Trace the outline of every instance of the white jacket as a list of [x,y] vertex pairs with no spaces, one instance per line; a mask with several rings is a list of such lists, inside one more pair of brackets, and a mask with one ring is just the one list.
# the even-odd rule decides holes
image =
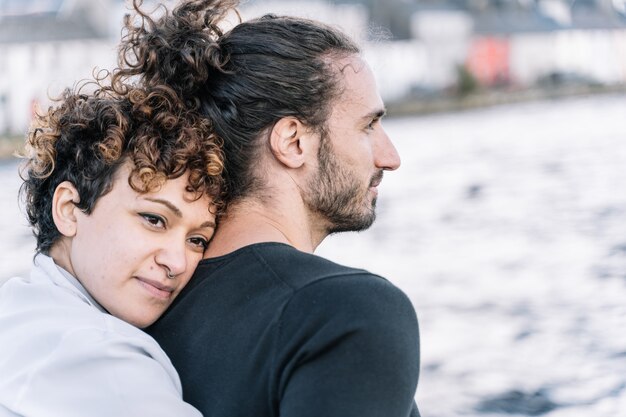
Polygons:
[[0,416],[47,417],[136,417],[145,416],[156,417],[201,416],[199,412],[182,400],[180,380],[170,361],[155,340],[137,328],[107,313],[90,296],[75,278],[55,264],[49,256],[37,255],[30,279],[12,278],[0,287]]

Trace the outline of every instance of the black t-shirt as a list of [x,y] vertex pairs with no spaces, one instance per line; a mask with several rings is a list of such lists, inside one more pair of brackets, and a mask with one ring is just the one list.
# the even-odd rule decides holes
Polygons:
[[419,331],[414,309],[405,294],[386,280],[366,271],[344,267],[280,243],[262,243],[245,247],[227,255],[202,261],[190,283],[164,316],[148,330],[170,357],[182,380],[184,399],[197,408],[207,417],[336,417],[419,417],[414,398],[419,372]]

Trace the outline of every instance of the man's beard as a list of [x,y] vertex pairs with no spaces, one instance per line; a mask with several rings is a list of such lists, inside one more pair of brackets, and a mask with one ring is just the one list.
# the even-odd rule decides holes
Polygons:
[[371,185],[380,181],[383,171],[381,170],[366,184],[359,183],[357,176],[337,160],[332,146],[328,137],[322,137],[318,157],[319,164],[317,173],[308,183],[304,202],[311,211],[321,216],[328,224],[326,225],[328,234],[350,231],[364,231],[372,225],[376,217],[375,209],[376,203],[376,198],[368,199],[368,190]]

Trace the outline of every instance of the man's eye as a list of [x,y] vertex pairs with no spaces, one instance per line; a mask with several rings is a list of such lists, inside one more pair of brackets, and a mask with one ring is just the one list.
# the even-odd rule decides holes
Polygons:
[[367,129],[369,130],[373,130],[375,127],[375,126],[379,120],[380,119],[374,119],[367,125]]

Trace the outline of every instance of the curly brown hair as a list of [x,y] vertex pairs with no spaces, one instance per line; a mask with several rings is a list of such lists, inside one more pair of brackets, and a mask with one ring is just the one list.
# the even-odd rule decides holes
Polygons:
[[226,17],[232,13],[241,21],[237,7],[240,0],[182,0],[171,12],[165,5],[160,4],[163,14],[154,20],[147,11],[142,10],[143,0],[132,0],[134,15],[126,14],[124,21],[123,34],[119,49],[118,61],[119,67],[114,70],[112,76],[112,87],[123,91],[126,82],[139,74],[141,81],[151,85],[169,85],[192,109],[200,106],[199,87],[209,79],[211,68],[209,62],[221,67],[227,59],[222,59],[217,41],[223,34],[220,24],[224,23]]
[[73,90],[67,89],[48,111],[37,115],[29,132],[22,156],[25,160],[21,170],[23,182],[20,192],[24,200],[27,216],[37,240],[37,252],[47,253],[60,236],[52,217],[52,199],[57,186],[64,181],[70,181],[78,190],[80,197],[77,207],[89,215],[99,198],[111,190],[116,172],[126,162],[132,162],[132,170],[128,180],[130,186],[139,193],[156,191],[166,180],[177,178],[189,172],[188,189],[199,197],[205,194],[213,198],[214,206],[206,209],[220,209],[223,189],[223,165],[222,142],[213,132],[210,120],[187,108],[172,89],[163,85],[140,87],[128,85],[123,95],[108,87],[100,87],[90,94],[81,93],[84,86]]

